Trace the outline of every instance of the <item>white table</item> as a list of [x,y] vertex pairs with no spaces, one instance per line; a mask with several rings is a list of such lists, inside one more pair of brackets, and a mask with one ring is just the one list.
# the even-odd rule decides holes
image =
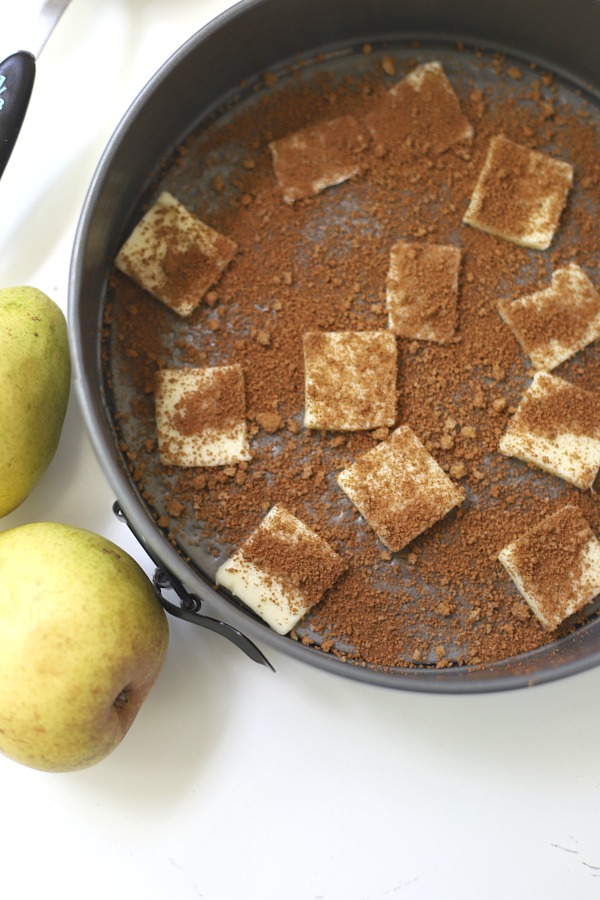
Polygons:
[[[591,900],[600,896],[600,670],[532,690],[471,697],[439,697],[375,689],[319,672],[269,650],[278,673],[257,666],[217,635],[171,620],[171,644],[163,674],[125,741],[106,761],[89,770],[67,775],[40,774],[0,757],[0,896],[5,900],[54,896],[67,900],[427,900]],[[74,0],[41,56],[32,102],[19,142],[0,184],[0,286],[29,283],[45,291],[66,310],[70,252],[79,211],[100,153],[126,108],[154,71],[188,36],[230,4],[222,0]],[[95,459],[73,393],[59,450],[43,481],[21,508],[0,522],[3,529],[38,520],[55,520],[92,529],[122,545],[151,573],[153,567],[111,511],[113,495]],[[20,10],[36,6],[36,0],[0,0],[2,57],[20,47],[8,41]]]

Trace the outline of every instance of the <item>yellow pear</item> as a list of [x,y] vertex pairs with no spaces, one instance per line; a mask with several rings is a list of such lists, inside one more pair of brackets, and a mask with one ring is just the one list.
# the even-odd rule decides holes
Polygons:
[[167,617],[148,577],[128,554],[108,540],[86,530],[54,523],[35,523],[0,532],[0,752],[22,764],[47,771],[69,771],[88,767],[106,757],[124,737],[160,672],[168,643]]
[[31,286],[0,289],[0,517],[7,515],[25,499],[46,470],[56,451],[67,408],[70,385],[70,359],[66,321],[62,311],[48,296]]

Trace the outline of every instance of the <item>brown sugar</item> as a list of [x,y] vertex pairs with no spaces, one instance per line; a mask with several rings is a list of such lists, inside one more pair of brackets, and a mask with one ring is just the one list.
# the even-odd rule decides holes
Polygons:
[[567,432],[575,436],[584,436],[600,439],[600,395],[542,373],[538,377],[538,382],[553,388],[535,396],[535,400],[521,405],[518,416],[519,426],[525,430],[552,438],[558,433]]
[[[550,643],[578,623],[571,619],[552,633],[543,629],[498,562],[500,550],[566,504],[576,506],[596,534],[600,528],[599,492],[585,491],[499,454],[498,444],[529,382],[531,367],[514,336],[498,314],[498,298],[523,296],[534,285],[546,285],[552,272],[573,262],[592,273],[600,256],[598,112],[590,107],[588,119],[579,115],[581,100],[569,89],[556,96],[538,73],[523,69],[522,79],[505,78],[493,60],[465,53],[444,58],[444,70],[460,102],[459,112],[474,128],[468,153],[454,143],[442,153],[427,144],[427,128],[417,133],[414,146],[382,151],[374,139],[360,158],[365,169],[351,179],[291,205],[283,202],[268,144],[314,124],[349,115],[361,123],[386,96],[389,82],[381,67],[382,55],[392,56],[399,80],[432,54],[388,48],[307,67],[254,92],[223,118],[193,134],[159,180],[196,214],[236,242],[239,252],[200,306],[184,321],[118,272],[113,273],[105,315],[105,365],[118,438],[131,477],[169,539],[210,579],[250,536],[271,508],[281,503],[325,539],[345,562],[347,568],[291,633],[315,652],[328,652],[355,664],[380,667],[481,665],[528,652]],[[397,425],[408,425],[431,456],[465,494],[461,506],[417,536],[402,551],[390,552],[338,486],[337,475],[390,436],[388,427],[362,432],[333,433],[303,426],[305,375],[303,335],[315,332],[381,331],[387,328],[386,283],[391,247],[399,241],[456,246],[461,250],[455,341],[444,344],[398,337]],[[234,364],[244,370],[250,460],[205,470],[163,467],[157,456],[152,387],[155,370],[166,367],[210,367]],[[532,251],[461,224],[493,136],[497,134],[571,162],[577,175],[550,252]],[[556,369],[560,377],[593,394],[600,383],[600,353],[592,343]],[[547,117],[543,103],[560,101],[562,125]]]

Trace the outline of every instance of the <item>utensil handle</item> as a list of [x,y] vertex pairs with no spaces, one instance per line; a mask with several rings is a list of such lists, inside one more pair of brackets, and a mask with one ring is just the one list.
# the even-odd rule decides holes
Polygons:
[[19,51],[6,58],[0,65],[0,176],[2,175],[10,157],[22,125],[32,92],[35,75],[35,59],[32,54],[26,51]]

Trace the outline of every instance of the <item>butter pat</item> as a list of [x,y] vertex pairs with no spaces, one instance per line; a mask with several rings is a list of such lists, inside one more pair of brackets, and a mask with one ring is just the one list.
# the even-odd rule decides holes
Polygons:
[[398,149],[405,152],[431,152],[438,154],[454,145],[472,142],[473,128],[461,111],[459,100],[439,61],[432,61],[418,66],[387,92],[385,96],[364,119],[376,143],[391,151]]
[[456,332],[458,286],[461,252],[459,248],[453,246],[399,241],[391,248],[389,269],[386,288],[386,298],[390,329],[396,334],[407,338],[445,343],[452,340]]
[[408,426],[400,426],[389,438],[358,458],[356,462],[338,475],[338,483],[386,547],[393,552],[398,551],[461,503],[464,497],[463,490],[454,484]]
[[553,630],[569,616],[579,611],[600,593],[600,543],[578,508],[572,505],[567,505],[524,534],[501,551],[498,558],[532,611],[546,630]]
[[583,490],[591,488],[600,467],[600,397],[548,373],[538,372],[523,396],[517,409],[499,443],[499,450],[506,455],[515,457],[540,468],[566,481]]
[[600,296],[589,279],[579,266],[573,264],[553,272],[551,286],[541,291],[513,300],[504,299],[499,302],[499,311],[502,318],[511,329],[535,368],[550,371],[600,337]]
[[568,163],[515,143],[500,134],[491,139],[487,156],[474,189],[470,203],[463,219],[464,223],[480,230],[528,248],[544,250],[549,247],[553,239],[573,181],[573,167]]
[[189,368],[159,370],[155,377],[155,407],[160,460],[162,464],[183,467],[230,465],[251,459],[247,441],[243,368],[238,365],[199,369]]
[[272,156],[274,172],[285,202],[291,204],[297,200],[315,195],[327,188],[341,183],[359,174],[362,166],[361,156],[367,145],[366,138],[356,118],[348,115],[308,127],[269,144]]
[[115,261],[117,268],[183,318],[189,316],[197,307],[208,290],[219,278],[237,251],[236,243],[211,228],[190,212],[168,192],[162,192],[155,203],[142,218],[122,247]]
[[216,583],[224,587],[248,606],[279,634],[287,634],[298,622],[324,595],[346,568],[346,564],[328,543],[282,506],[273,507],[255,531],[233,556],[219,567],[216,574]]
[[365,430],[391,426],[395,423],[397,412],[396,378],[397,374],[397,351],[395,336],[389,331],[366,332],[334,332],[308,333],[304,335],[305,387],[305,412],[304,423],[307,428],[347,431]]

